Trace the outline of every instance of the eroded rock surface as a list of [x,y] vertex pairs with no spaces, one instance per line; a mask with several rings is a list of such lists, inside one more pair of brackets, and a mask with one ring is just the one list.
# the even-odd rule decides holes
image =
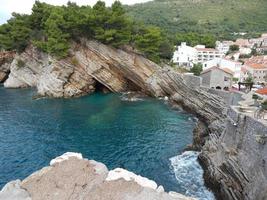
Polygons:
[[4,82],[8,77],[10,70],[10,65],[14,57],[15,53],[16,52],[0,52],[0,83]]
[[214,132],[209,135],[209,139],[203,147],[199,158],[205,169],[205,178],[210,187],[217,193],[218,199],[229,200],[267,200],[267,146],[266,142],[267,132],[267,126],[253,118],[240,113],[232,107],[228,113],[228,119],[226,119],[221,127],[225,127],[220,136]]
[[[199,88],[193,88],[188,85],[180,74],[168,67],[163,68],[140,55],[134,52],[115,49],[95,41],[81,40],[81,43],[72,43],[71,56],[62,60],[57,60],[31,46],[30,46],[21,54],[16,56],[11,65],[9,78],[4,83],[5,87],[36,87],[39,95],[58,97],[72,97],[90,93],[96,90],[96,83],[99,83],[112,92],[123,92],[131,90],[139,91],[155,97],[162,97],[167,96],[191,111],[208,124],[214,121],[222,118],[225,114],[225,104],[216,95],[212,95]],[[22,67],[21,60],[24,64]]]
[[[68,153],[60,157],[51,161],[51,165],[40,170],[34,173],[22,181],[11,182],[6,185],[0,193],[0,199],[11,200],[82,200],[194,200],[194,199],[174,192],[168,193],[164,192],[163,186],[157,187],[155,182],[139,176],[125,170],[123,171],[124,175],[120,177],[120,173],[116,174],[116,178],[113,171],[110,175],[108,170],[104,164],[84,159],[79,156],[81,154]],[[152,189],[149,185],[156,185],[156,188]],[[16,185],[11,187],[9,186],[15,184]],[[141,180],[145,180],[144,184]]]

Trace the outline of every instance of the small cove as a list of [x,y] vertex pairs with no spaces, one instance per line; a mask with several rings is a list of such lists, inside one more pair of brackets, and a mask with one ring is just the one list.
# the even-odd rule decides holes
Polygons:
[[51,159],[68,151],[81,152],[85,158],[93,159],[104,163],[110,169],[121,167],[155,181],[160,185],[163,185],[166,191],[176,191],[184,194],[191,195],[204,199],[213,199],[213,195],[207,191],[203,184],[201,168],[196,161],[197,155],[193,152],[182,154],[183,149],[192,142],[192,132],[196,122],[193,116],[182,111],[174,110],[162,101],[150,98],[146,98],[141,101],[130,102],[121,100],[120,95],[98,93],[80,98],[66,99],[46,99],[32,100],[34,91],[29,89],[5,89],[0,86],[0,149],[1,153],[0,162],[0,189],[6,182],[16,179],[23,179],[35,171],[49,164]]

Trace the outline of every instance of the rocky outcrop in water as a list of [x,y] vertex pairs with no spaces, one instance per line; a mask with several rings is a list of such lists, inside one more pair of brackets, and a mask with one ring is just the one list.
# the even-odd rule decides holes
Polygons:
[[224,104],[216,95],[211,95],[203,90],[190,87],[185,81],[180,74],[168,67],[162,68],[158,65],[145,58],[141,55],[129,50],[116,49],[94,41],[81,40],[80,43],[73,43],[69,57],[62,60],[55,59],[31,46],[30,46],[21,54],[16,56],[11,64],[9,78],[5,81],[4,86],[9,88],[30,87],[36,87],[39,95],[57,97],[73,97],[91,93],[100,88],[114,92],[139,91],[155,97],[169,96],[173,101],[182,105],[187,109],[193,112],[202,120],[209,124],[225,115]]
[[172,192],[166,193],[161,185],[159,188],[155,182],[122,169],[116,169],[109,172],[107,168],[104,164],[91,160],[83,159],[81,154],[71,153],[66,153],[50,162],[50,166],[44,168],[34,173],[22,181],[18,180],[10,182],[4,187],[0,193],[0,199],[11,200],[67,200],[65,199],[76,200],[80,199],[85,200],[150,200],[194,200],[194,198],[187,197],[178,193]]

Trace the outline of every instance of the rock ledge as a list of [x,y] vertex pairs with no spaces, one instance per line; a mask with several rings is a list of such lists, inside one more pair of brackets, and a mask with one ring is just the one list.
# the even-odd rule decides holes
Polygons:
[[50,162],[50,166],[44,168],[34,173],[22,181],[18,180],[7,183],[1,191],[0,196],[0,200],[67,200],[106,200],[110,199],[115,200],[173,200],[194,200],[194,198],[187,197],[178,193],[173,192],[165,193],[163,187],[159,186],[153,181],[123,169],[116,169],[109,172],[107,168],[104,164],[91,160],[83,159],[81,154],[68,152],[54,159]]

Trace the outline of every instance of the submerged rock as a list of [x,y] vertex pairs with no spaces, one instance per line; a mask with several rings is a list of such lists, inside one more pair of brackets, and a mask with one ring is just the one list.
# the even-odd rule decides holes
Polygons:
[[29,176],[21,182],[17,181],[8,183],[0,192],[0,199],[11,200],[67,200],[65,199],[74,200],[106,200],[110,199],[117,200],[175,200],[191,200],[195,199],[174,192],[166,193],[161,185],[159,188],[156,183],[143,177],[135,175],[134,173],[121,169],[120,170],[116,169],[109,172],[104,164],[82,158],[81,154],[71,153],[66,153],[59,157],[52,160],[49,167],[45,167]]

